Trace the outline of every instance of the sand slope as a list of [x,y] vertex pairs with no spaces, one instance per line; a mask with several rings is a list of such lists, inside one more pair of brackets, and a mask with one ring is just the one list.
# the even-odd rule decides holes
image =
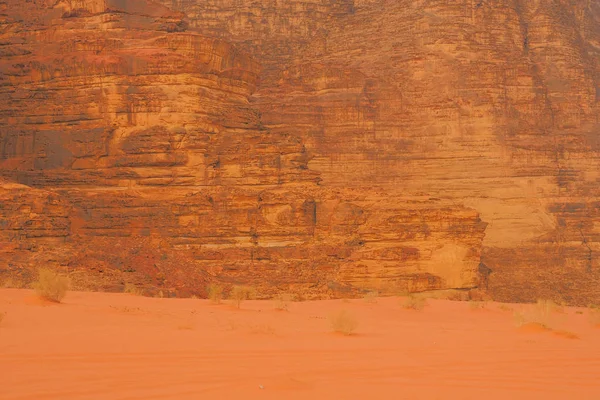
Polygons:
[[[397,298],[379,299],[375,305],[362,300],[292,303],[289,311],[275,311],[270,301],[247,301],[239,311],[228,305],[212,305],[206,300],[145,298],[122,294],[71,292],[61,305],[43,303],[29,290],[1,289],[0,311],[7,314],[0,324],[0,387],[2,399],[416,399],[600,399],[600,330],[589,323],[586,310],[570,309],[556,316],[556,326],[576,334],[579,339],[571,339],[540,329],[517,328],[512,313],[492,303],[482,310],[472,310],[468,303],[431,300],[424,311],[403,310]],[[356,335],[348,337],[331,332],[328,315],[343,308],[353,312],[360,323]]]

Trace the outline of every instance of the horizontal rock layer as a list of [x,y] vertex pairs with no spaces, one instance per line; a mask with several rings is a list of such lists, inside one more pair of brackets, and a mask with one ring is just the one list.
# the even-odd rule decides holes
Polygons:
[[[600,7],[595,2],[538,0],[452,1],[300,1],[164,0],[160,2],[104,0],[18,3],[14,0],[3,3],[0,45],[0,172],[5,179],[29,186],[40,207],[57,197],[65,214],[61,223],[51,214],[31,212],[31,221],[49,227],[33,237],[28,227],[26,194],[4,210],[12,242],[4,267],[22,270],[44,262],[105,278],[104,288],[130,283],[201,295],[207,282],[252,283],[265,295],[284,289],[315,296],[335,296],[376,288],[383,293],[483,286],[498,300],[529,301],[543,296],[579,304],[600,302],[599,220],[597,216],[600,82]],[[16,196],[4,185],[3,198]]]

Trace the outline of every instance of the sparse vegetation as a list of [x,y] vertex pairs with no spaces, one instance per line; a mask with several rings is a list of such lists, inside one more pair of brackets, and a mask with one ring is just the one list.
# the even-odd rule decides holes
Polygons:
[[9,276],[5,278],[1,282],[0,287],[2,288],[21,289],[29,287],[29,285],[23,277],[19,277]]
[[468,300],[471,301],[487,301],[491,300],[490,296],[484,291],[480,289],[472,289],[468,291]]
[[209,285],[208,284],[207,291],[208,297],[213,304],[220,304],[222,300],[223,296],[223,287],[220,285],[213,283]]
[[274,309],[282,311],[286,311],[289,309],[289,305],[293,300],[294,298],[292,294],[284,293],[277,295],[274,300]]
[[331,315],[329,319],[330,319],[331,326],[334,332],[341,333],[348,336],[353,334],[353,332],[358,328],[358,322],[356,318],[349,311],[345,310],[340,311]]
[[366,293],[364,297],[364,301],[368,303],[377,303],[378,293],[378,291],[370,291]]
[[446,297],[447,300],[454,301],[465,301],[469,299],[469,295],[467,292],[456,290],[449,292]]
[[142,296],[144,294],[143,293],[142,289],[139,288],[133,284],[129,283],[126,283],[124,287],[124,293],[126,293],[138,296]]
[[596,306],[591,306],[589,312],[589,318],[590,324],[591,324],[596,327],[600,327],[600,307]]
[[406,309],[419,310],[423,310],[427,304],[427,302],[425,298],[414,294],[410,294],[402,304],[402,307]]
[[564,313],[564,306],[556,303],[551,300],[539,299],[538,298],[536,305],[536,309],[541,312],[546,314],[550,314],[554,312],[559,313]]
[[74,270],[69,273],[70,290],[90,292],[96,292],[103,291],[105,283],[111,279],[108,276],[103,274],[96,271],[86,270]]
[[555,322],[553,319],[552,314],[556,312],[564,312],[563,308],[552,301],[540,299],[531,309],[517,312],[514,315],[517,326],[521,326],[529,324],[536,324],[548,330],[552,330]]
[[487,302],[483,301],[475,301],[471,300],[470,302],[469,300],[469,306],[471,310],[477,310],[486,309],[487,305]]
[[246,286],[234,286],[230,293],[230,298],[235,306],[239,309],[243,301],[254,297],[255,292],[253,288]]
[[514,311],[515,310],[511,307],[505,304],[500,304],[499,307],[500,310],[508,312]]
[[33,287],[38,295],[40,297],[50,301],[60,303],[65,296],[69,288],[69,280],[67,277],[63,276],[52,270],[45,268],[41,268],[38,272],[38,281],[33,283]]
[[5,316],[5,313],[4,312],[0,312],[0,323],[2,322]]

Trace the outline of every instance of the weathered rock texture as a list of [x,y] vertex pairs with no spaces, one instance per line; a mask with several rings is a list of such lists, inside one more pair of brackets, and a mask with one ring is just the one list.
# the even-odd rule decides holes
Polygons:
[[100,288],[112,288],[127,282],[184,293],[202,293],[207,282],[251,283],[267,295],[278,290],[298,291],[308,296],[335,296],[375,288],[384,293],[483,286],[498,300],[525,301],[547,296],[579,304],[600,302],[600,199],[600,2],[587,0],[515,0],[343,1],[165,0],[158,2],[113,0],[30,1],[5,0],[0,6],[0,174],[10,183],[0,186],[2,265],[6,272],[26,271],[45,262],[105,279]]

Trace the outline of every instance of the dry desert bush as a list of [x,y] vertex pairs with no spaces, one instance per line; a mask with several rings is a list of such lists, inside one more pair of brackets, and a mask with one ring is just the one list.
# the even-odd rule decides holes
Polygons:
[[364,301],[368,303],[377,303],[378,293],[378,291],[370,291],[366,293],[364,297]]
[[8,288],[21,289],[26,287],[26,285],[22,281],[14,279],[15,278],[9,277],[5,279],[4,279],[1,286],[3,288]]
[[294,300],[294,296],[291,294],[287,293],[283,293],[278,295],[274,298],[274,309],[281,311],[287,311],[289,308],[289,304]]
[[69,288],[69,280],[67,277],[63,276],[52,270],[45,268],[41,268],[38,272],[38,281],[33,283],[33,287],[38,295],[40,297],[50,301],[60,303],[65,296]]
[[223,287],[220,285],[213,283],[209,285],[208,284],[207,291],[208,297],[213,304],[220,304],[222,300],[223,296]]
[[126,293],[138,296],[142,296],[143,294],[143,290],[139,288],[135,285],[130,283],[126,283],[124,287],[124,288],[123,292]]
[[484,290],[478,289],[472,289],[468,291],[468,299],[471,301],[487,301],[491,300],[491,298]]
[[548,314],[557,313],[563,313],[565,312],[563,304],[558,304],[551,300],[542,299],[538,299],[536,303],[536,309],[540,310],[544,313]]
[[329,318],[331,326],[334,332],[341,333],[345,335],[352,335],[358,326],[358,322],[353,314],[346,310],[340,310],[339,312],[332,314]]
[[419,310],[423,310],[427,304],[427,302],[425,298],[414,294],[410,294],[405,300],[402,304],[402,307],[406,309]]
[[452,301],[465,301],[469,300],[469,293],[464,291],[456,290],[452,291],[451,291],[446,295],[446,299]]
[[485,301],[476,301],[473,300],[469,301],[469,306],[471,310],[477,310],[486,309],[487,307],[487,302]]
[[556,323],[556,319],[552,314],[563,312],[563,308],[552,301],[551,300],[539,299],[533,307],[529,309],[515,312],[515,319],[517,326],[522,326],[528,324],[537,324],[547,329],[551,330]]
[[579,339],[578,335],[569,331],[556,328],[560,325],[561,319],[559,314],[564,313],[564,308],[550,300],[539,300],[532,308],[519,311],[514,313],[516,325],[520,327],[527,325],[540,327],[545,330],[549,331],[558,336],[569,339]]
[[87,292],[102,291],[103,278],[98,275],[86,270],[76,270],[69,273],[70,289],[76,291],[83,291]]
[[243,301],[249,299],[253,298],[255,294],[255,290],[251,287],[245,286],[234,286],[230,293],[230,298],[235,306],[239,309]]
[[589,312],[589,318],[590,324],[594,325],[592,326],[600,327],[600,307],[598,306],[591,306]]
[[5,316],[5,313],[4,312],[0,312],[0,323],[2,322]]
[[512,307],[505,304],[500,304],[498,307],[500,310],[508,312],[513,311],[515,310]]

